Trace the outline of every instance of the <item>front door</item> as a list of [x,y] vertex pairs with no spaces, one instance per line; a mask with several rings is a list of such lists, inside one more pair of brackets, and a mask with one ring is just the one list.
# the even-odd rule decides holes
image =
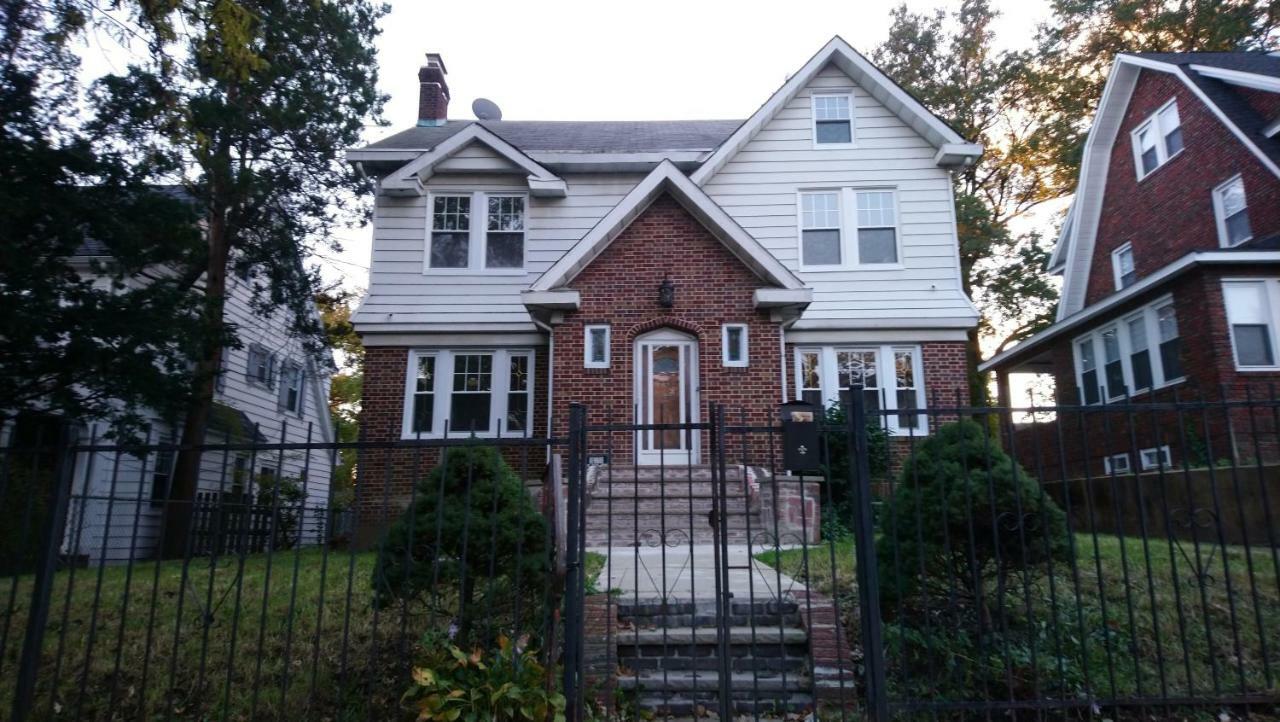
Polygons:
[[[698,405],[697,342],[692,336],[669,330],[660,330],[640,337],[636,342],[636,380],[635,399],[640,425],[692,424],[697,422]],[[690,429],[644,429],[637,434],[637,464],[681,464],[698,463],[698,434]]]

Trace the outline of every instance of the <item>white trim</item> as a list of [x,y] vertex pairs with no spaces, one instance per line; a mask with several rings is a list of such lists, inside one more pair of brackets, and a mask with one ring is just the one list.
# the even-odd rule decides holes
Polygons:
[[[848,149],[857,147],[855,96],[851,90],[825,90],[811,92],[809,105],[812,148],[817,149]],[[847,103],[849,117],[845,119],[824,119],[828,122],[843,120],[848,121],[850,141],[846,142],[823,143],[818,141],[818,122],[816,105],[819,98],[845,98]]]
[[[583,356],[584,368],[609,368],[611,364],[611,326],[607,324],[592,324],[584,326],[584,349]],[[604,337],[604,358],[600,360],[592,359],[592,334],[599,331],[603,331]]]
[[[679,423],[697,424],[700,416],[700,397],[699,342],[694,336],[666,328],[662,328],[638,336],[633,343],[633,400],[639,411],[640,424],[651,424],[653,395],[652,388],[648,387],[649,406],[641,408],[642,391],[652,378],[643,378],[642,369],[651,367],[652,346],[674,346],[680,349],[681,370],[679,389],[681,399]],[[636,431],[634,440],[635,460],[638,465],[659,463],[668,464],[696,464],[700,459],[700,433],[680,434],[679,449],[643,449],[646,445],[652,447],[654,430]],[[641,363],[642,354],[650,354],[649,363]],[[691,448],[684,448],[687,441]]]
[[[897,187],[892,185],[871,185],[867,186],[848,186],[825,188],[801,188],[796,191],[797,245],[796,249],[798,266],[802,272],[809,273],[856,270],[900,270],[904,268],[900,200]],[[861,228],[858,218],[858,199],[861,194],[887,193],[891,196],[895,250],[895,260],[891,262],[863,262],[861,256],[860,238]],[[804,234],[805,230],[839,230],[839,240],[840,262],[833,264],[806,264],[804,253]],[[819,195],[836,195],[838,216],[836,226],[819,226],[806,227],[804,219],[804,205],[806,197]],[[866,228],[887,228],[873,225]]]
[[384,178],[379,185],[380,191],[393,195],[422,195],[425,191],[424,181],[432,175],[432,171],[436,165],[457,153],[473,142],[483,143],[526,172],[534,194],[552,197],[564,197],[568,190],[563,180],[518,149],[490,131],[479,123],[472,123]]
[[[1240,372],[1273,372],[1280,369],[1280,346],[1277,342],[1280,338],[1280,324],[1276,324],[1280,316],[1280,289],[1276,278],[1242,277],[1221,280],[1221,289],[1225,319],[1232,351],[1233,368]],[[1227,287],[1234,286],[1257,285],[1261,291],[1264,310],[1266,317],[1261,323],[1267,327],[1267,334],[1273,363],[1269,365],[1244,365],[1240,363],[1234,328],[1238,324],[1233,321],[1231,306],[1227,297]],[[1245,321],[1242,325],[1257,325],[1257,321]]]
[[[1134,159],[1136,176],[1139,182],[1153,174],[1182,153],[1185,149],[1186,142],[1184,137],[1183,146],[1170,154],[1166,141],[1167,135],[1173,128],[1165,128],[1159,118],[1171,107],[1178,120],[1177,128],[1181,129],[1181,121],[1175,97],[1165,103],[1130,131],[1130,139]],[[1156,165],[1149,171],[1145,171],[1142,159],[1143,152],[1139,138],[1142,132],[1149,129],[1153,130],[1155,134],[1153,149],[1157,155]]]
[[1226,223],[1227,219],[1223,202],[1223,192],[1231,185],[1238,182],[1241,187],[1241,192],[1245,200],[1245,205],[1243,210],[1248,220],[1249,214],[1248,195],[1244,183],[1242,174],[1237,174],[1214,188],[1211,194],[1216,226],[1218,233],[1220,246],[1224,248],[1231,248],[1247,242],[1253,238],[1252,224],[1250,220],[1250,235],[1234,243],[1230,241],[1228,228]]
[[[722,353],[722,365],[726,367],[749,367],[749,348],[748,325],[743,323],[727,323],[722,325],[721,341]],[[735,359],[730,359],[730,350],[729,335],[731,330],[737,330],[741,331],[739,353],[741,358]]]
[[[401,439],[442,438],[450,412],[455,359],[459,356],[476,355],[488,355],[492,356],[491,367],[489,428],[475,431],[475,436],[483,438],[495,438],[501,426],[503,438],[517,438],[531,434],[533,430],[536,389],[536,354],[533,349],[521,348],[438,348],[412,349],[408,352],[402,410]],[[417,360],[425,356],[436,358],[432,391],[433,415],[431,432],[414,432],[412,428],[417,366]],[[528,358],[526,430],[511,432],[507,427],[511,361],[514,356]],[[451,427],[448,436],[453,437],[470,437],[472,430],[458,430]]]
[[809,288],[793,289],[767,288],[757,288],[753,294],[753,303],[756,308],[764,309],[794,306],[806,306],[813,301],[813,290]]
[[1227,69],[1208,65],[1192,64],[1190,69],[1201,75],[1219,80],[1233,85],[1275,93],[1280,91],[1280,78],[1238,70]]
[[[548,335],[534,330],[524,331],[467,333],[463,332],[384,332],[362,333],[362,341],[366,347],[375,346],[460,347],[494,347],[508,344],[521,347],[548,345]],[[530,329],[537,329],[531,324]]]
[[[426,234],[424,248],[423,275],[453,275],[522,276],[527,275],[528,243],[529,195],[522,191],[456,191],[445,189],[433,189],[428,192],[425,219]],[[430,264],[434,232],[434,202],[436,198],[469,198],[468,261],[466,267],[432,267]],[[520,267],[490,267],[486,265],[488,234],[488,201],[489,197],[504,198],[520,198],[523,202],[522,258]]]
[[851,329],[829,330],[803,330],[787,329],[785,333],[786,343],[816,345],[839,344],[864,344],[946,342],[962,342],[967,340],[967,331],[963,329],[919,329],[900,328],[896,329]]
[[1064,319],[1060,319],[1055,324],[999,354],[979,364],[979,371],[984,372],[1004,363],[1014,356],[1020,356],[1029,350],[1108,312],[1159,285],[1199,265],[1237,264],[1242,265],[1280,264],[1280,251],[1218,251],[1194,252],[1186,255],[1123,290]]
[[[1165,295],[1133,311],[1072,338],[1071,347],[1079,404],[1086,405],[1114,402],[1126,398],[1133,398],[1154,390],[1158,390],[1185,381],[1185,376],[1168,377],[1160,350],[1163,341],[1160,336],[1158,312],[1173,303],[1173,296]],[[1133,367],[1134,347],[1131,322],[1141,322],[1145,340],[1147,356],[1152,385],[1138,388]],[[1113,393],[1107,377],[1107,358],[1104,334],[1109,331],[1115,331],[1123,387],[1120,393]],[[1092,351],[1099,389],[1097,401],[1090,403],[1085,395],[1084,370],[1080,347],[1086,343]],[[1177,339],[1182,340],[1182,330],[1179,325]]]
[[1261,131],[1264,136],[1269,138],[1274,136],[1278,133],[1280,133],[1280,117],[1265,126]]
[[700,186],[706,183],[803,89],[807,86],[822,69],[831,64],[851,78],[858,86],[900,118],[933,145],[940,148],[948,144],[969,147],[970,151],[964,158],[975,158],[981,154],[981,146],[969,144],[937,116],[928,111],[920,102],[895,83],[839,36],[835,36],[782,84],[692,175],[693,182]]
[[[1169,445],[1161,445],[1163,446],[1146,448],[1139,450],[1138,454],[1139,466],[1142,471],[1147,471],[1159,469],[1168,469],[1172,468],[1171,450]],[[1147,459],[1147,454],[1153,454],[1158,457],[1149,463]]]
[[[1126,452],[1104,456],[1103,460],[1104,464],[1104,472],[1109,475],[1122,474],[1129,474],[1132,470],[1129,454]],[[1118,465],[1114,462],[1123,459],[1123,465]]]
[[794,348],[791,361],[794,369],[794,398],[803,398],[802,355],[817,353],[821,402],[824,407],[840,402],[838,352],[873,352],[876,358],[876,377],[884,411],[898,411],[895,360],[895,353],[906,352],[912,353],[912,364],[918,427],[899,427],[897,413],[882,414],[888,433],[897,436],[923,436],[928,434],[927,397],[921,347],[917,344],[833,344],[820,346],[798,345]]
[[558,288],[570,282],[585,268],[637,217],[662,193],[669,193],[740,260],[767,282],[788,289],[802,289],[805,284],[747,232],[670,161],[665,161],[642,180],[581,239],[530,286],[532,291],[546,291]]
[[1136,282],[1136,259],[1134,258],[1132,245],[1131,241],[1126,243],[1115,249],[1111,252],[1111,257],[1114,285],[1115,290],[1120,291],[1126,287],[1122,279],[1124,274],[1122,269],[1121,256],[1123,253],[1128,252],[1130,263],[1134,268],[1130,271],[1135,274],[1135,278],[1134,282]]

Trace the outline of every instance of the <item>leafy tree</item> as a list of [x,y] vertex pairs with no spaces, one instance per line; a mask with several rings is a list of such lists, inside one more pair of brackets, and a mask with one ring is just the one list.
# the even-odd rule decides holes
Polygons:
[[[317,0],[301,3],[278,0],[138,0],[126,4],[149,44],[149,60],[97,81],[94,126],[121,139],[125,154],[138,165],[157,159],[181,171],[184,184],[197,201],[204,223],[206,251],[203,265],[192,270],[201,274],[204,290],[201,320],[209,334],[195,364],[198,380],[183,427],[184,445],[203,440],[228,327],[223,317],[228,269],[251,272],[255,310],[263,315],[285,308],[294,332],[319,354],[325,339],[311,306],[318,286],[317,273],[301,263],[315,245],[337,246],[333,233],[340,223],[363,213],[352,192],[364,183],[342,157],[343,149],[359,142],[365,122],[379,118],[384,98],[378,94],[374,40],[384,8],[367,0]],[[180,452],[173,481],[173,499],[192,499],[199,467],[197,452]],[[189,504],[170,504],[166,517],[168,554],[180,553],[185,543]]]
[[[372,579],[375,605],[386,606],[395,600],[420,606],[438,602],[440,607],[429,610],[439,619],[456,621],[459,637],[466,641],[479,616],[487,612],[513,621],[517,628],[539,619],[540,608],[535,602],[543,594],[545,575],[550,573],[545,521],[524,488],[524,483],[493,447],[460,447],[450,450],[440,464],[416,486],[413,503],[389,529],[380,544]],[[522,619],[513,619],[514,609],[520,609]]]
[[5,2],[2,7],[0,47],[0,204],[6,211],[0,231],[0,349],[0,422],[24,411],[48,411],[72,418],[110,421],[117,435],[132,435],[150,420],[137,409],[144,408],[171,418],[180,413],[193,377],[187,362],[202,341],[197,318],[199,296],[190,282],[169,272],[171,268],[198,261],[203,254],[193,212],[180,195],[148,185],[151,164],[126,165],[105,141],[72,124],[65,109],[79,103],[78,62],[70,47],[91,24],[78,2]]
[[995,50],[992,24],[997,17],[988,0],[965,0],[952,16],[940,9],[931,13],[912,13],[904,4],[894,9],[889,38],[872,53],[876,63],[967,139],[984,145],[984,156],[977,163],[955,173],[956,214],[963,289],[983,310],[982,324],[969,335],[970,392],[976,404],[987,398],[987,384],[976,372],[982,336],[995,336],[1001,348],[1030,335],[1051,323],[1057,292],[1036,264],[1049,253],[1043,238],[1033,234],[1014,238],[1007,225],[1052,196],[1035,128],[1027,125],[1021,114],[1027,91],[1025,55]]
[[[352,310],[351,303],[358,296],[357,292],[341,289],[332,289],[317,295],[317,304],[330,346],[338,352],[340,359],[339,371],[331,377],[329,409],[337,442],[346,443],[358,441],[363,377],[364,347],[350,320]],[[345,508],[353,498],[358,453],[353,447],[339,450],[339,462],[333,476],[335,486],[330,503],[339,508]]]
[[1053,0],[1050,20],[1039,27],[1034,72],[1030,78],[1027,109],[1039,127],[1051,194],[1064,195],[1073,192],[1080,165],[1084,142],[1111,66],[1117,53],[1254,50],[1274,49],[1280,37],[1280,4],[1274,0]]

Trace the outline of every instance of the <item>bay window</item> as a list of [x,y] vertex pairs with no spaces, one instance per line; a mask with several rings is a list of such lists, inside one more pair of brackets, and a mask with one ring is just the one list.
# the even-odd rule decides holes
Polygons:
[[424,271],[462,272],[478,270],[501,273],[522,273],[524,267],[527,200],[525,194],[502,192],[440,192],[430,194],[426,258]]
[[835,403],[848,404],[852,393],[861,393],[867,410],[881,416],[888,431],[894,434],[918,434],[927,432],[926,418],[917,412],[925,407],[920,348],[916,346],[884,346],[827,347],[799,348],[795,354],[795,393],[801,400],[824,406]]
[[408,438],[443,436],[447,430],[453,436],[526,435],[531,429],[533,401],[534,358],[531,350],[415,350],[410,353],[406,386],[403,425],[403,437]]
[[[1088,405],[1099,403],[1104,400],[1113,401],[1138,393],[1182,381],[1181,344],[1173,301],[1166,298],[1125,317],[1120,323],[1105,326],[1076,338],[1074,344],[1076,375],[1081,403]],[[1153,349],[1153,338],[1158,347]]]

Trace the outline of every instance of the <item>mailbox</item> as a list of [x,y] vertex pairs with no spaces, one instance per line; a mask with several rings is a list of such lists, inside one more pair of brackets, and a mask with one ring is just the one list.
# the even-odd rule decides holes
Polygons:
[[820,467],[820,455],[819,423],[821,416],[821,409],[816,405],[801,401],[794,401],[780,404],[783,454],[783,467],[792,472],[818,471]]

